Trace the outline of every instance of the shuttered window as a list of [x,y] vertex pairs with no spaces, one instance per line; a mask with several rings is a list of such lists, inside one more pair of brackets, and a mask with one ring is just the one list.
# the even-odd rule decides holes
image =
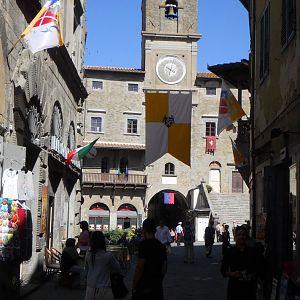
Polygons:
[[282,18],[281,39],[281,43],[282,47],[285,47],[288,43],[292,36],[293,36],[295,32],[296,22],[295,24],[296,16],[296,9],[295,4],[296,6],[295,0],[282,0]]
[[264,12],[263,16],[261,17],[260,24],[260,79],[262,79],[266,76],[267,76],[269,70],[269,66],[270,40],[270,5],[268,5]]
[[238,171],[233,171],[232,174],[232,193],[242,193],[243,191],[243,179],[241,175]]

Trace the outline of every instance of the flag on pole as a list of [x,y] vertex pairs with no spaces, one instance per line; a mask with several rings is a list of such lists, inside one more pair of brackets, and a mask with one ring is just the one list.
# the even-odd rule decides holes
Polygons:
[[174,205],[174,194],[176,193],[172,192],[165,192],[163,193],[164,197],[164,204],[169,204]]
[[246,159],[239,149],[238,148],[236,144],[232,139],[230,136],[230,139],[231,141],[233,154],[234,158],[235,166],[238,168],[242,167],[246,165]]
[[49,0],[45,4],[40,11],[21,35],[30,50],[34,53],[43,50],[55,47],[60,47],[63,45],[63,41],[59,17],[59,7],[60,3],[59,0]]
[[146,93],[146,166],[168,153],[184,163],[190,166],[191,125],[192,97],[192,93],[186,94],[181,93],[177,94],[157,93]]
[[70,164],[72,160],[74,160],[78,161],[84,158],[92,149],[94,145],[97,141],[100,138],[98,138],[96,139],[90,143],[84,146],[80,147],[76,149],[71,150],[67,155],[67,159],[65,160],[65,164],[68,165]]
[[222,80],[222,86],[220,99],[219,110],[218,123],[217,132],[218,136],[224,129],[226,129],[243,116],[246,115],[240,104],[230,90],[230,89],[224,80]]

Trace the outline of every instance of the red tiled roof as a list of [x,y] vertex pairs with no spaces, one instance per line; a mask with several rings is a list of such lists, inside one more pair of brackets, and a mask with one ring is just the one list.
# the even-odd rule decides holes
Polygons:
[[[117,149],[121,149],[138,150],[145,150],[145,144],[135,144],[123,143],[105,142],[96,142],[96,144],[94,146],[97,148],[102,148]],[[90,143],[92,141],[84,141],[83,144],[85,145]]]
[[219,77],[213,73],[211,72],[199,72],[198,74],[197,72],[197,77],[204,78],[215,78],[217,79],[221,77]]
[[99,71],[106,71],[121,72],[138,73],[144,74],[145,72],[145,71],[141,69],[131,68],[112,67],[104,66],[84,66],[85,71],[86,70]]

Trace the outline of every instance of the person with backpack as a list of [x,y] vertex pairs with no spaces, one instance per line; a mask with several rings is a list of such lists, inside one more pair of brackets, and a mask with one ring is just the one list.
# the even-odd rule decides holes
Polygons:
[[184,244],[185,250],[184,263],[189,263],[193,264],[194,262],[194,248],[195,234],[190,222],[191,221],[186,221],[185,227],[184,230]]

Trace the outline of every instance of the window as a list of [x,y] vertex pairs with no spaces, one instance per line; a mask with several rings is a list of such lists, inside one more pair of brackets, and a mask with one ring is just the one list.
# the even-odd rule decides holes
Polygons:
[[269,5],[268,5],[264,12],[264,13],[260,21],[260,79],[262,79],[268,74],[269,68],[269,61],[270,43],[269,45],[270,37],[270,9]]
[[283,47],[287,45],[290,39],[293,35],[295,32],[295,25],[296,15],[295,0],[282,0],[282,18],[281,39],[281,44]]
[[92,231],[98,230],[99,231],[109,231],[109,223],[110,225],[109,217],[100,217],[92,216],[90,217],[89,218],[89,229]]
[[137,134],[137,119],[127,119],[127,133],[136,134]]
[[128,84],[128,91],[133,92],[138,92],[138,84]]
[[91,117],[91,131],[96,132],[101,132],[102,130],[102,118],[100,117]]
[[238,171],[233,171],[232,174],[232,193],[242,193],[243,191],[243,179],[241,175]]
[[206,122],[206,136],[216,136],[216,123],[214,122]]
[[168,163],[166,164],[165,165],[165,175],[174,175],[175,173],[175,167],[173,163]]
[[216,95],[216,88],[214,87],[206,87],[206,95]]
[[95,90],[102,90],[103,88],[103,82],[101,81],[92,81],[92,89]]
[[103,157],[105,158],[102,158],[101,163],[101,173],[109,173],[109,159],[107,157]]

